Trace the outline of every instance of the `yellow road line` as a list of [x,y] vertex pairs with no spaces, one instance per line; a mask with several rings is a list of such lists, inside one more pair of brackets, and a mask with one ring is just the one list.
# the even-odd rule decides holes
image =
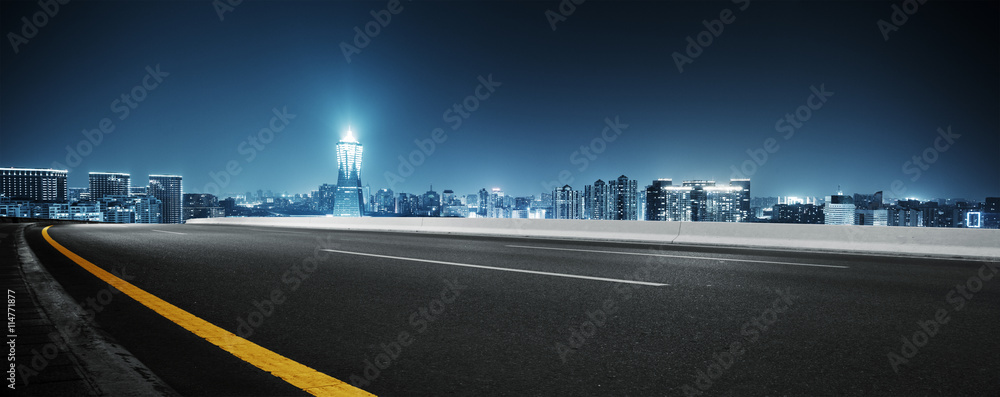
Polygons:
[[91,273],[145,306],[200,337],[241,359],[313,395],[320,396],[374,396],[368,392],[294,361],[229,332],[175,306],[113,275],[72,252],[58,243],[49,235],[48,230],[51,226],[46,226],[42,232],[44,237],[50,244],[64,255]]

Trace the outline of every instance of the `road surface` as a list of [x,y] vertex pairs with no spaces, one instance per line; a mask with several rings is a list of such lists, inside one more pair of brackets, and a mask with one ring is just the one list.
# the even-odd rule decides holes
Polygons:
[[[997,395],[1000,390],[1000,280],[997,263],[771,250],[417,234],[198,225],[56,225],[48,230],[50,237],[70,251],[166,302],[298,363],[377,395],[511,395]],[[115,290],[55,249],[43,238],[41,227],[31,227],[26,238],[42,263],[76,300],[94,312],[94,323],[183,395],[308,395],[301,389],[229,353]]]

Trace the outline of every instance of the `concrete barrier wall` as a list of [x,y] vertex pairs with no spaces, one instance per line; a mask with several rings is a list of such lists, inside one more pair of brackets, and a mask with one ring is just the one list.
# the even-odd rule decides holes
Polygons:
[[34,218],[12,217],[0,216],[0,223],[31,223],[52,225],[57,224],[76,224],[99,223],[104,223],[102,222],[87,221],[77,220],[48,219],[46,218]]
[[693,222],[599,221],[581,220],[485,219],[445,218],[345,218],[323,217],[282,217],[278,218],[217,218],[188,220],[189,224],[220,224],[373,231],[417,232],[426,233],[596,240],[679,244],[711,245],[843,252],[874,253],[901,255],[1000,259],[1000,230],[972,229],[781,224]]

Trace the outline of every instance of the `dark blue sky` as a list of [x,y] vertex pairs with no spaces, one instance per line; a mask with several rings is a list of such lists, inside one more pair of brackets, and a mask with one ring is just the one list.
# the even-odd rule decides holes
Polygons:
[[[626,174],[646,185],[656,178],[726,180],[770,137],[780,146],[751,174],[753,195],[827,196],[841,185],[846,192],[892,191],[892,181],[899,180],[905,196],[979,198],[1000,195],[1000,27],[997,1],[927,2],[885,39],[876,22],[890,20],[895,2],[752,2],[742,11],[743,2],[584,2],[553,31],[544,13],[559,8],[559,2],[401,2],[402,10],[348,63],[341,49],[387,2],[257,2],[246,0],[220,18],[210,1],[173,2],[73,1],[61,7],[15,54],[8,33],[21,33],[23,21],[41,10],[37,2],[2,2],[0,20],[5,39],[0,52],[0,166],[46,168],[66,161],[67,145],[74,147],[106,117],[115,127],[70,173],[70,186],[85,186],[89,171],[130,172],[140,184],[149,173],[183,174],[185,192],[201,192],[231,160],[241,167],[221,192],[264,189],[301,194],[336,181],[335,143],[351,125],[365,149],[362,179],[374,189],[389,187],[385,172],[398,173],[399,156],[406,157],[438,127],[448,136],[413,173],[391,187],[398,192],[422,193],[431,185],[465,194],[496,186],[516,195],[538,194],[565,169],[574,188]],[[680,74],[672,57],[726,8],[736,17]],[[443,113],[475,92],[481,75],[502,83],[455,130]],[[775,123],[805,104],[813,86],[834,93],[786,140]],[[241,144],[270,123],[276,107],[296,116],[252,158]],[[142,83],[149,66],[168,74],[125,118],[117,99]],[[583,155],[573,153],[601,136],[606,117],[629,126],[581,171]],[[945,151],[931,149],[926,171],[906,162],[933,147],[941,126],[961,136]]]

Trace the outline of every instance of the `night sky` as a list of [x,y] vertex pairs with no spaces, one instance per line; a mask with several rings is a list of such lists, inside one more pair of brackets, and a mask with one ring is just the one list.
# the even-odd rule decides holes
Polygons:
[[[834,194],[839,184],[846,193],[885,191],[887,196],[983,198],[1000,194],[1000,7],[996,1],[926,2],[885,38],[877,21],[891,23],[894,2],[584,2],[552,28],[545,11],[559,15],[559,2],[402,1],[400,10],[348,63],[340,43],[355,45],[355,27],[363,29],[388,2],[245,1],[220,16],[211,1],[169,2],[73,1],[61,6],[28,41],[12,46],[10,33],[21,35],[23,22],[42,10],[37,2],[1,2],[0,67],[0,166],[47,168],[58,162],[71,169],[69,186],[86,186],[88,171],[131,172],[134,186],[144,184],[146,174],[183,174],[185,192],[212,192],[213,173],[221,183],[221,193],[267,190],[305,194],[323,183],[337,183],[335,145],[350,126],[364,147],[363,184],[418,194],[430,188],[467,194],[497,186],[514,195],[539,194],[562,176],[573,188],[625,174],[645,186],[655,178],[728,180],[736,169],[750,170],[753,196]],[[673,53],[685,55],[689,35],[693,40],[724,12],[733,20],[679,72]],[[86,130],[98,130],[106,117],[114,128],[75,166],[68,166],[66,146],[78,147]],[[414,140],[431,140],[437,127],[447,136],[421,164],[400,174],[400,159],[419,149]],[[808,103],[814,89],[832,92],[789,136],[788,123],[775,124]],[[248,137],[271,125],[275,109],[291,115],[273,124],[279,132],[251,156]],[[759,154],[770,137],[776,140],[765,162],[745,168],[749,150]],[[606,143],[601,131],[616,118],[628,126]],[[458,126],[454,104],[478,105]],[[489,75],[498,86],[478,91],[487,99],[468,99]],[[132,91],[146,97],[129,109],[120,97]],[[600,154],[573,154],[596,139]],[[935,161],[920,168],[911,157],[928,156]],[[954,137],[944,140],[937,130],[950,127]],[[231,161],[240,173],[223,172]],[[387,171],[403,178],[389,183]],[[147,78],[147,66],[161,75]]]

